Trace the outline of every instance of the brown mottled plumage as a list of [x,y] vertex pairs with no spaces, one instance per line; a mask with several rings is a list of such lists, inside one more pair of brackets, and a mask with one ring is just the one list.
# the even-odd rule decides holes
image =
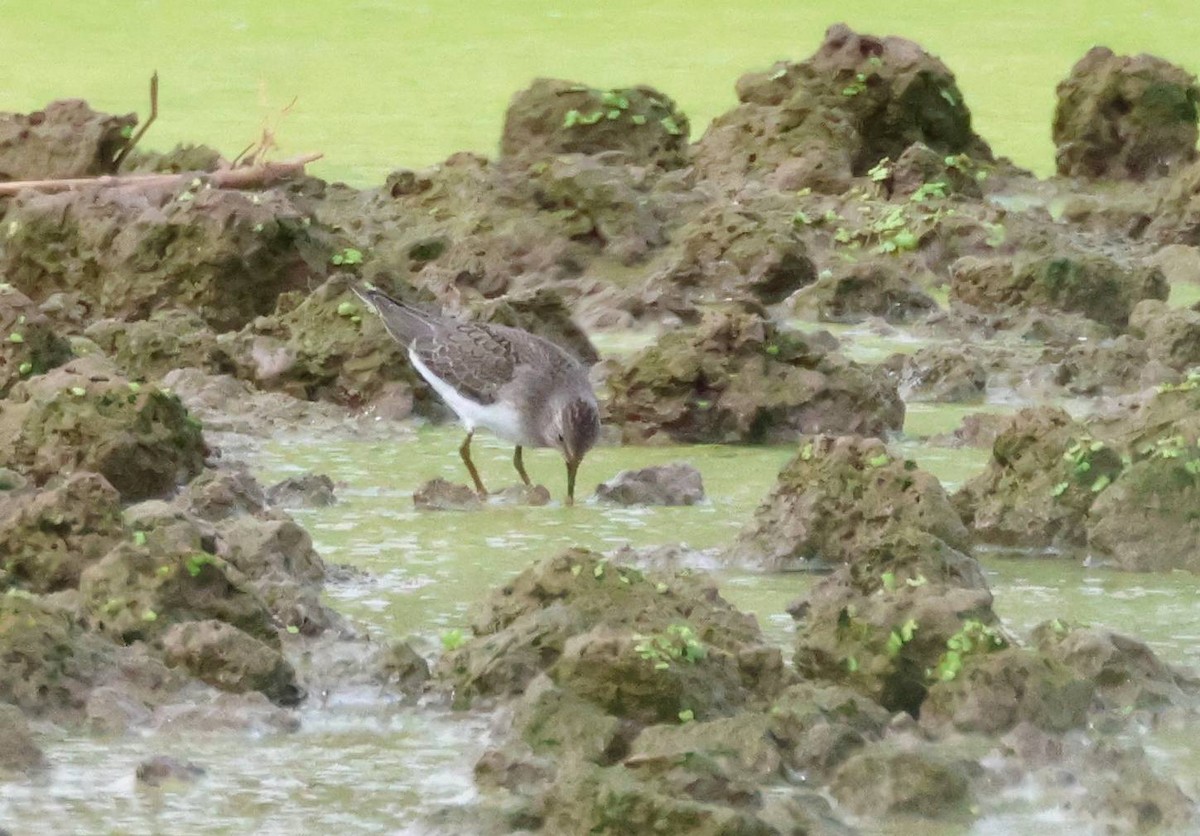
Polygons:
[[599,436],[599,410],[584,366],[566,350],[545,339],[516,328],[485,323],[465,322],[426,313],[397,301],[376,290],[355,290],[380,316],[388,332],[407,349],[411,363],[459,417],[469,432],[459,451],[480,495],[487,492],[470,457],[469,444],[478,425],[515,444],[514,465],[525,484],[531,484],[522,462],[522,446],[554,447],[564,455],[568,473],[567,504],[573,502],[576,470]]

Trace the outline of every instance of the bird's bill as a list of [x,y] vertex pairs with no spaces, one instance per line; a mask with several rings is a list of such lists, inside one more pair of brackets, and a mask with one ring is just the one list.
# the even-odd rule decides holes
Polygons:
[[567,488],[566,505],[570,506],[574,504],[574,494],[577,472],[580,462],[578,461],[566,460],[567,476]]

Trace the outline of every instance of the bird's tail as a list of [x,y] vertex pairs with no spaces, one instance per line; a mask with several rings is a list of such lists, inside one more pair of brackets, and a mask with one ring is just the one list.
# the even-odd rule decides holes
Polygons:
[[352,287],[353,292],[379,315],[385,327],[391,336],[406,347],[418,338],[430,336],[434,332],[434,327],[429,317],[420,311],[390,297],[375,288],[363,287]]

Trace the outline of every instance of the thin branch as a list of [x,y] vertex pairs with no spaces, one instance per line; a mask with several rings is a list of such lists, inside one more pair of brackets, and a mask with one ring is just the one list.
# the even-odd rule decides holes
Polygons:
[[0,183],[0,197],[12,196],[26,189],[52,193],[87,187],[116,188],[145,188],[168,187],[198,178],[216,188],[247,189],[268,187],[303,174],[306,165],[323,157],[319,152],[285,160],[265,162],[249,167],[225,168],[212,172],[197,171],[172,174],[143,174],[113,175],[85,178],[14,181]]
[[158,115],[158,74],[155,70],[150,81],[150,114],[146,120],[117,155],[114,161],[114,170],[119,171],[121,165],[156,119]]

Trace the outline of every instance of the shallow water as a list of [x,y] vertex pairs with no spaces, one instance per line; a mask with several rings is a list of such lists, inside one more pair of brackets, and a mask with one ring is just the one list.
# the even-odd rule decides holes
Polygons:
[[579,4],[553,0],[503,0],[469,4],[447,0],[348,0],[282,4],[227,0],[186,3],[158,0],[82,3],[0,0],[0,52],[13,71],[0,77],[0,110],[30,111],[63,96],[82,97],[108,112],[147,112],[147,78],[157,68],[161,77],[161,115],[146,139],[147,147],[169,148],[178,142],[207,142],[232,157],[271,128],[282,155],[319,151],[327,157],[313,169],[318,175],[362,185],[379,183],[392,168],[425,166],[463,149],[494,155],[508,99],[536,76],[566,77],[601,87],[649,83],[676,98],[699,136],[712,118],[735,105],[734,81],[746,71],[764,69],[777,59],[803,59],[815,50],[827,25],[843,20],[863,32],[909,36],[942,58],[956,74],[979,131],[997,151],[1044,175],[1054,168],[1050,131],[1055,86],[1089,47],[1101,43],[1123,53],[1151,52],[1196,70],[1195,50],[1200,24],[1190,0],[1043,3],[1030,0],[967,4],[945,0],[905,4],[886,2],[727,3],[705,0]]
[[[486,741],[487,718],[389,703],[369,691],[340,694],[322,706],[316,696],[300,713],[301,731],[291,734],[179,733],[109,739],[59,733],[43,744],[54,767],[36,782],[6,784],[0,799],[0,824],[18,833],[109,832],[362,832],[455,833],[460,824],[440,826],[428,818],[476,799],[470,771]],[[427,427],[391,442],[292,438],[267,446],[254,463],[264,483],[313,468],[339,482],[337,505],[295,512],[327,561],[369,571],[328,586],[328,602],[379,638],[409,638],[425,655],[436,655],[446,631],[466,628],[468,607],[533,561],[574,545],[600,549],[679,542],[704,550],[730,542],[792,451],[784,447],[599,448],[584,462],[581,489],[626,468],[683,459],[702,470],[710,502],[691,508],[621,509],[585,501],[573,508],[488,507],[484,512],[419,513],[412,508],[411,492],[421,481],[438,475],[461,482],[457,428]],[[1019,633],[1052,616],[1103,625],[1141,636],[1170,661],[1200,665],[1200,615],[1193,576],[1128,574],[1083,568],[1079,560],[983,554],[999,614]],[[723,594],[736,605],[757,615],[767,635],[788,649],[792,623],[783,609],[815,581],[810,575],[717,571]],[[1045,824],[1049,814],[1037,810],[1038,793],[1007,792],[971,827],[952,826],[919,832],[992,834]],[[951,487],[983,466],[984,452],[933,449],[911,434],[897,444]],[[138,762],[161,753],[200,763],[209,773],[194,785],[147,790],[132,779]],[[479,437],[475,456],[486,482],[497,488],[514,482],[508,446]],[[526,460],[531,475],[560,499],[566,477],[555,454],[531,450]],[[1198,757],[1173,733],[1152,744],[1172,771],[1193,776]],[[959,409],[924,408],[940,424],[956,424]],[[1086,832],[1060,820],[1055,827],[1065,833]],[[889,833],[918,832],[899,822]]]

